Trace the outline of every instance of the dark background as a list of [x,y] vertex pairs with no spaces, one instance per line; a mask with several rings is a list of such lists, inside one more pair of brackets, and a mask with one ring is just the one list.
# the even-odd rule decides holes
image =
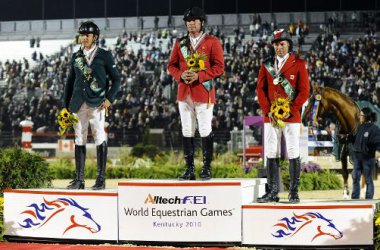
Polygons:
[[29,20],[86,18],[109,17],[155,16],[172,15],[182,15],[185,9],[192,6],[196,6],[203,7],[207,14],[253,13],[288,12],[334,11],[371,10],[379,10],[380,6],[380,0],[274,0],[188,0],[184,1],[178,0],[0,0],[0,21]]

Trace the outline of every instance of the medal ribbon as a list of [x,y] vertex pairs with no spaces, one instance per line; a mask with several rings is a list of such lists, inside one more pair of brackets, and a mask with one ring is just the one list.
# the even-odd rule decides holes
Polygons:
[[278,62],[278,60],[276,57],[275,61],[275,65],[276,75],[279,75],[280,72],[285,63],[289,56],[289,54],[287,54],[282,61],[281,65],[279,66],[277,62]]
[[280,82],[279,83],[280,85],[288,96],[290,100],[293,100],[295,97],[295,91],[293,87],[284,75],[280,73],[277,74],[276,69],[271,65],[269,61],[264,64],[265,67],[272,77],[272,78],[277,80],[280,79],[284,79]]
[[[190,41],[193,51],[197,51],[196,50],[199,46],[201,42],[202,42],[206,35],[206,33],[204,33],[198,38],[200,39],[192,39],[190,38],[191,41]],[[192,42],[194,41],[195,43]]]
[[91,52],[90,57],[87,57],[86,54],[84,54],[88,65],[92,65],[91,64],[95,56],[96,52],[98,48],[98,46],[96,46],[94,50]]

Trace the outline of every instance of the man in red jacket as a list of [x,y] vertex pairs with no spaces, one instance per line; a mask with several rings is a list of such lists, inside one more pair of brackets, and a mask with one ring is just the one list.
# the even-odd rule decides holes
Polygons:
[[[306,62],[290,52],[292,47],[292,39],[284,28],[274,31],[271,43],[274,47],[275,56],[263,62],[259,72],[257,88],[258,101],[262,111],[264,123],[265,154],[267,158],[267,176],[268,190],[264,196],[258,198],[258,202],[278,202],[279,182],[279,160],[281,152],[281,135],[284,135],[289,163],[290,182],[289,193],[289,199],[290,203],[299,203],[298,187],[300,172],[300,152],[299,148],[300,136],[301,116],[300,112],[303,104],[308,99],[310,87],[308,77]],[[288,111],[279,115],[273,107],[280,101],[278,100],[286,100],[289,105]]]
[[194,138],[197,120],[198,129],[202,140],[203,162],[203,166],[200,176],[202,180],[207,180],[211,178],[211,170],[210,166],[213,153],[213,143],[212,124],[213,108],[215,101],[215,89],[213,79],[221,75],[224,70],[224,63],[223,50],[221,44],[217,38],[205,33],[205,25],[206,17],[204,11],[198,7],[193,7],[186,10],[183,18],[188,31],[187,35],[181,38],[176,41],[168,63],[168,71],[177,82],[178,86],[177,98],[178,102],[182,126],[184,157],[186,162],[187,168],[185,172],[180,178],[182,180],[195,180],[194,153]]

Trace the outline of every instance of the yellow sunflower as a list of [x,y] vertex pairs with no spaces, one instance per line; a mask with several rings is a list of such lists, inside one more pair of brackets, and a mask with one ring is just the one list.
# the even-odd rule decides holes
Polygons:
[[187,66],[190,67],[191,67],[195,66],[196,62],[196,60],[192,58],[190,58],[187,62]]
[[59,128],[59,135],[61,136],[68,132],[78,121],[78,120],[77,116],[71,113],[65,108],[59,112],[59,113],[57,117]]
[[290,106],[291,102],[289,99],[280,97],[281,98],[276,98],[271,104],[270,111],[275,119],[275,121],[273,125],[276,126],[284,127],[285,125],[284,121],[282,120],[289,116],[290,112]]
[[207,55],[201,52],[196,52],[186,56],[186,61],[187,65],[191,71],[196,72],[198,72],[206,69],[205,64],[206,59],[207,61]]
[[199,60],[198,62],[200,70],[203,70],[207,68],[205,68],[205,64],[204,60]]
[[60,116],[64,117],[68,117],[69,113],[69,111],[65,108],[63,108],[60,112]]
[[375,226],[380,226],[380,217],[378,217],[375,221]]
[[289,113],[290,112],[290,108],[287,106],[276,106],[276,108],[274,110],[274,114],[277,119],[281,119],[281,120],[285,118]]

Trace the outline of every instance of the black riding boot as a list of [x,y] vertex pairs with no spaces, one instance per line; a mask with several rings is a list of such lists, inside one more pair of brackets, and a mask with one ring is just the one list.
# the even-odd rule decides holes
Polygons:
[[260,200],[266,199],[267,197],[271,192],[271,178],[272,180],[271,172],[268,170],[270,169],[269,166],[269,161],[267,160],[266,174],[267,182],[265,185],[265,194],[262,196],[257,198],[257,201],[260,202]]
[[105,140],[104,142],[96,147],[97,161],[97,176],[95,184],[92,188],[94,190],[100,190],[105,189],[105,174],[107,158],[107,144]]
[[298,193],[298,186],[300,178],[300,168],[301,170],[300,163],[300,158],[298,157],[299,158],[290,159],[289,162],[290,186],[289,184],[289,202],[292,203],[299,203],[300,201]]
[[83,189],[85,188],[84,175],[84,171],[86,155],[86,147],[84,144],[83,146],[75,145],[75,156],[76,174],[76,178],[72,181],[70,183],[67,187],[67,189]]
[[267,158],[267,180],[268,184],[267,193],[257,199],[257,202],[261,203],[274,202],[278,202],[279,200],[278,194],[279,190],[279,159],[275,158]]
[[196,180],[195,175],[194,156],[194,138],[192,137],[183,137],[183,143],[184,157],[186,164],[186,170],[183,175],[182,175],[178,178],[181,180]]
[[213,155],[213,138],[214,136],[212,132],[206,137],[202,137],[202,142],[203,162],[203,166],[200,174],[200,178],[203,180],[207,180],[211,179],[212,175],[211,174],[211,163]]

